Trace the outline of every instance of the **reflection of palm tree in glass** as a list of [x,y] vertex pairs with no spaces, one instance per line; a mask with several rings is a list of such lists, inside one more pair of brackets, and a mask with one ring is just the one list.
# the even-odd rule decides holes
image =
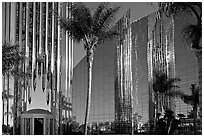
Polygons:
[[37,135],[43,135],[43,119],[41,118],[35,118],[34,123],[34,134]]

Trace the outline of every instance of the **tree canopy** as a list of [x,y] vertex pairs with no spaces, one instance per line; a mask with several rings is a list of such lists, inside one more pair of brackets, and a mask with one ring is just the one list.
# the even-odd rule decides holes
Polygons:
[[70,37],[72,37],[75,41],[79,42],[83,42],[85,47],[84,48],[86,49],[91,45],[95,46],[100,43],[104,41],[105,39],[109,38],[115,34],[118,34],[114,31],[110,31],[111,27],[112,27],[115,15],[119,9],[117,6],[113,8],[108,6],[111,4],[107,3],[100,3],[93,14],[91,14],[90,8],[86,7],[84,3],[80,3],[76,2],[78,3],[74,3],[68,8],[71,12],[71,18],[60,18],[62,27],[69,32]]

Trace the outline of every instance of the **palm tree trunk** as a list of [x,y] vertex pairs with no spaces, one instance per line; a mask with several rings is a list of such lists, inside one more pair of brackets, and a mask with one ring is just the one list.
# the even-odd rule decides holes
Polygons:
[[92,85],[91,87],[92,81],[92,72],[93,58],[94,52],[93,54],[93,49],[89,49],[91,50],[87,50],[87,56],[88,72],[88,89],[87,94],[86,105],[85,120],[85,124],[84,122],[85,126],[84,130],[85,135],[87,135],[88,129],[87,127],[89,119],[90,108],[91,102],[91,89]]
[[9,118],[8,114],[9,110],[9,75],[8,73],[7,86],[7,127],[9,125],[8,122],[8,118]]
[[[18,135],[19,134],[18,131],[18,127],[19,129],[18,124],[18,113],[17,115],[18,111],[18,80],[17,76],[14,76],[14,101],[13,99],[14,103],[13,101],[14,107],[13,122],[13,135]],[[17,71],[18,71],[17,65],[16,67]]]
[[4,125],[4,107],[5,103],[4,103],[5,89],[5,76],[3,76],[3,88],[2,101],[3,105],[2,118],[2,125]]

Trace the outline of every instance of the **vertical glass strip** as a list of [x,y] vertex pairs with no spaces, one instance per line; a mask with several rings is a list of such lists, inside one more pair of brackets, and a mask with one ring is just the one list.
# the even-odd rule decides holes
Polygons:
[[42,60],[42,89],[44,93],[46,82],[46,53],[45,55],[46,49],[46,44],[45,46],[46,42],[46,3],[44,2],[42,2],[41,7],[42,5],[41,10],[42,11],[41,15],[42,13],[41,18],[41,44]]

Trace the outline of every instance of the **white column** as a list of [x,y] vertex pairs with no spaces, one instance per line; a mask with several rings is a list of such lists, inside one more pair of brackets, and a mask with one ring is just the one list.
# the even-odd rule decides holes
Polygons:
[[6,24],[6,14],[5,16],[6,12],[6,2],[2,2],[2,42],[4,42],[5,38],[6,33],[5,35],[6,26],[5,28]]
[[[40,2],[40,12],[39,16],[40,14],[40,19],[39,32],[39,54],[43,53],[42,52],[42,42],[41,44],[42,40],[42,2]],[[41,69],[40,67],[39,69]]]
[[32,124],[31,129],[32,133],[31,131],[30,135],[34,135],[34,118],[31,118],[31,126]]
[[46,118],[43,118],[43,129],[44,127],[43,131],[43,135],[46,135],[46,131],[48,130],[46,128],[47,124],[46,126],[47,120]]
[[50,117],[47,122],[47,126],[48,128],[47,127],[48,130],[47,132],[49,136],[50,134]]
[[9,37],[10,31],[9,33],[10,24],[9,26],[10,16],[10,7],[11,3],[10,2],[6,2],[6,15],[5,20],[6,20],[5,24],[6,28],[6,36],[5,34],[6,38],[6,41],[9,42]]

